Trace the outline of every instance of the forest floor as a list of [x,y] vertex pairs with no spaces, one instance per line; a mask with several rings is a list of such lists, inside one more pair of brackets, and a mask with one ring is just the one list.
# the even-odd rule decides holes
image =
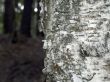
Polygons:
[[[44,59],[45,55],[43,50],[42,47],[43,43],[42,42],[42,38],[40,37],[36,39],[28,38],[27,41],[20,41],[22,42],[18,41],[20,42],[13,44],[12,45],[10,37],[6,35],[0,35],[0,82],[44,82],[45,77],[44,76],[42,72],[42,70],[44,67]],[[21,39],[23,39],[22,37]]]

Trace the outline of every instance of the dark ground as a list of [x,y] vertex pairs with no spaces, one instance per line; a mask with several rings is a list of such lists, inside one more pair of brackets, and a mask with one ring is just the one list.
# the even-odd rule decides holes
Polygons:
[[43,43],[41,42],[42,38],[43,37],[38,37],[38,39],[25,39],[28,41],[23,41],[24,37],[19,37],[22,39],[17,42],[19,43],[13,44],[11,42],[11,38],[9,36],[5,35],[0,35],[0,82],[44,82],[45,77],[44,76],[42,72],[42,70],[44,67],[44,56],[45,58],[44,52],[42,48]]

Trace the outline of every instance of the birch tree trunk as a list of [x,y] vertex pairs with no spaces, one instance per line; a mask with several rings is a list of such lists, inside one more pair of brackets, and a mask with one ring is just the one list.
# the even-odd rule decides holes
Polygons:
[[45,0],[45,4],[47,4],[47,13],[44,19],[45,19],[44,25],[46,30],[45,32],[46,36],[44,42],[44,49],[46,49],[45,67],[43,71],[47,76],[47,81],[45,82],[110,82],[110,0]]

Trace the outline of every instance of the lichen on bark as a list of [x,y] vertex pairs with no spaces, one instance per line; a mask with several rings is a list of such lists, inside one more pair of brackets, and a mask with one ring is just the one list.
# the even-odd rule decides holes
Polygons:
[[46,36],[44,42],[44,47],[46,50],[45,67],[43,71],[47,76],[47,82],[96,82],[109,82],[110,80],[110,66],[108,62],[110,61],[110,55],[109,57],[110,51],[110,36],[109,38],[110,32],[110,28],[109,30],[110,24],[110,1],[108,0],[49,0],[49,4],[47,4],[47,9],[48,7],[47,14],[48,18],[46,24]]

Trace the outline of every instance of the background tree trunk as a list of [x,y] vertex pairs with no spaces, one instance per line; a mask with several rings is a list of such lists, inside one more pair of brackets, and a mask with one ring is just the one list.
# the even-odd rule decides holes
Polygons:
[[4,33],[11,33],[13,31],[14,25],[14,14],[15,16],[14,7],[14,0],[5,0],[5,7],[4,20]]
[[21,24],[20,33],[26,36],[30,37],[31,35],[31,19],[32,15],[31,17],[32,11],[32,6],[33,0],[24,0],[24,8],[22,17]]
[[36,34],[39,35],[40,34],[39,29],[40,17],[40,12],[41,8],[39,2],[40,4],[40,0],[37,0],[37,8],[38,10],[36,15],[37,15],[36,28]]
[[45,18],[46,22],[45,20],[46,37],[44,41],[44,49],[46,49],[45,67],[43,71],[47,76],[47,82],[109,82],[110,80],[110,30],[110,9],[109,11],[110,5],[109,7],[110,1],[108,0],[46,0],[47,8],[47,14]]

